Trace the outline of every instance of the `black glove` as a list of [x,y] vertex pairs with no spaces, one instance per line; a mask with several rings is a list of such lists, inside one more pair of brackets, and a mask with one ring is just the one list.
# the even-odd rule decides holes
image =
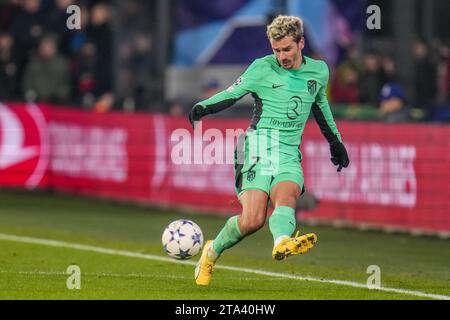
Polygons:
[[349,160],[347,152],[345,147],[342,142],[341,142],[337,140],[337,141],[330,143],[330,147],[331,159],[330,159],[334,165],[338,167],[337,171],[340,172],[344,166],[345,169],[349,164]]
[[194,122],[198,121],[205,115],[203,107],[199,105],[195,105],[191,110],[189,113],[189,120],[193,128],[194,128]]

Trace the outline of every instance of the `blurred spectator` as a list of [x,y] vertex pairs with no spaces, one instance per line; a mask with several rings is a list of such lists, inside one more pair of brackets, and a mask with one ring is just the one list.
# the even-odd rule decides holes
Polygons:
[[92,108],[95,101],[94,93],[93,92],[95,88],[95,79],[96,49],[94,44],[88,41],[87,28],[89,21],[89,10],[85,5],[80,5],[81,23],[81,28],[78,30],[71,30],[71,36],[68,45],[69,54],[71,58],[71,66],[70,66],[72,86],[72,103],[85,108],[88,109]]
[[378,96],[382,86],[382,82],[380,65],[378,57],[373,53],[369,52],[364,54],[363,61],[363,68],[359,82],[359,90],[360,102],[370,104],[374,106],[378,105]]
[[45,18],[41,12],[41,0],[23,0],[19,11],[12,21],[10,28],[10,31],[15,40],[17,45],[25,55],[30,49],[36,48],[38,42],[44,31],[44,24]]
[[41,0],[22,0],[20,3],[20,7],[13,19],[12,19],[9,31],[14,39],[16,50],[17,71],[18,81],[21,81],[25,67],[28,63],[30,54],[37,46],[41,37],[42,37],[44,30],[44,24],[45,18],[41,11]]
[[386,84],[382,87],[380,99],[380,112],[382,113],[384,121],[389,123],[406,122],[411,120],[410,114],[411,108],[407,105],[404,90],[402,86],[395,82],[391,82]]
[[39,44],[37,55],[33,56],[25,72],[23,82],[24,89],[27,99],[30,99],[44,102],[59,103],[66,103],[70,93],[70,88],[69,69],[67,60],[58,54],[57,43],[54,37],[50,36],[45,36]]
[[75,93],[74,98],[75,103],[80,104],[87,109],[92,106],[95,99],[94,94],[94,90],[96,86],[95,78],[94,74],[96,61],[96,48],[91,42],[85,42],[80,51],[74,59],[72,64],[73,80],[75,84],[74,89]]
[[438,104],[443,105],[450,105],[450,50],[449,46],[442,44],[439,50],[438,76]]
[[96,60],[94,74],[95,81],[94,96],[99,97],[106,93],[111,92],[113,88],[113,74],[112,70],[113,52],[113,37],[110,22],[111,18],[109,6],[105,2],[100,2],[93,7],[91,11],[91,20],[87,30],[88,40],[90,42],[94,45]]
[[0,30],[4,31],[7,30],[12,23],[13,20],[19,11],[21,11],[20,6],[20,4],[21,0],[11,0],[7,1],[0,1]]
[[116,30],[117,58],[115,61],[115,66],[117,74],[117,83],[116,87],[117,101],[128,111],[151,111],[160,100],[162,93],[162,80],[157,73],[155,52],[153,44],[154,35],[153,31],[156,26],[156,22],[154,6],[154,2],[142,0],[134,0],[117,2],[116,10],[120,13],[115,21],[118,27]]
[[381,57],[381,84],[383,85],[390,82],[397,81],[396,68],[395,61],[389,56],[385,55]]
[[414,65],[414,82],[415,102],[415,106],[424,109],[428,109],[432,108],[435,102],[435,98],[437,93],[437,69],[436,65],[432,60],[427,46],[422,40],[416,40],[413,46],[413,54],[415,62]]
[[85,5],[80,5],[80,21],[81,25],[79,30],[71,30],[70,35],[70,41],[68,45],[69,47],[69,54],[73,55],[78,53],[87,41],[87,26],[89,22],[90,15],[88,7],[84,6]]
[[337,67],[335,75],[333,80],[331,83],[331,92],[332,102],[339,103],[348,103],[355,104],[359,102],[359,90],[358,86],[359,78],[359,66],[357,60],[357,52],[355,46],[350,46],[347,50],[346,55],[346,59]]
[[70,43],[73,32],[73,30],[69,30],[66,26],[66,23],[68,16],[66,12],[67,8],[76,2],[73,0],[54,0],[54,7],[46,16],[46,31],[52,33],[56,35],[58,39],[59,48],[59,52],[65,55],[69,54],[70,50]]
[[434,122],[450,122],[450,51],[449,46],[442,43],[440,43],[438,49],[438,88],[437,105],[434,109],[432,114],[430,120]]
[[0,100],[8,100],[15,99],[17,92],[16,83],[17,85],[17,63],[15,60],[15,55],[13,49],[14,42],[12,36],[5,32],[0,32]]
[[152,38],[147,34],[137,33],[133,40],[131,51],[130,59],[132,78],[133,98],[138,109],[144,109],[148,110],[148,104],[154,94],[153,90],[157,86],[152,82],[156,79],[154,77],[156,73],[152,59]]

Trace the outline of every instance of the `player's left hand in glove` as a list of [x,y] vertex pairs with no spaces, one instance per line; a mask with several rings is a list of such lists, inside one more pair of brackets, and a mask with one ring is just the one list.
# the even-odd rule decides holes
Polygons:
[[195,122],[200,121],[201,118],[205,115],[204,108],[200,105],[195,105],[191,110],[189,113],[189,120],[193,129],[195,129]]
[[330,145],[331,160],[334,165],[338,167],[337,171],[339,172],[344,168],[348,167],[349,163],[349,158],[345,147],[343,143],[337,140],[337,141],[332,142]]

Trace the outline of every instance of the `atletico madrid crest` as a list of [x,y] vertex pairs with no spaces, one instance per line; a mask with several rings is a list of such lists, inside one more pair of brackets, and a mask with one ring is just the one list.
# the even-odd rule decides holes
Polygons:
[[308,80],[307,84],[308,90],[308,92],[312,95],[314,95],[316,91],[317,87],[317,82],[314,80]]

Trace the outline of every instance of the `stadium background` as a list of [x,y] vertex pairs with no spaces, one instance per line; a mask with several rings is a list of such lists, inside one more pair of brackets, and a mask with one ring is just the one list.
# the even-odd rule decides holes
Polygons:
[[[450,50],[449,2],[443,0],[423,1],[255,0],[199,1],[195,0],[139,1],[4,0],[0,2],[0,187],[5,198],[34,203],[35,196],[57,201],[64,194],[91,198],[144,206],[150,218],[153,214],[161,219],[159,209],[170,210],[169,218],[190,216],[201,221],[210,215],[227,216],[240,211],[233,189],[233,166],[221,164],[176,165],[171,158],[174,142],[170,135],[181,127],[191,132],[186,116],[193,103],[226,88],[235,81],[253,59],[272,52],[265,36],[265,24],[278,13],[300,15],[305,21],[306,55],[326,60],[330,68],[329,100],[350,155],[350,167],[338,174],[329,161],[328,146],[314,121],[308,123],[301,148],[305,158],[303,162],[307,192],[298,203],[297,217],[301,225],[346,226],[445,238],[450,236],[450,126]],[[203,122],[203,131],[217,127],[223,134],[227,128],[246,129],[252,112],[252,100],[247,96],[234,107]],[[15,221],[15,232],[30,223],[10,214],[15,211],[15,201],[3,201],[0,207],[6,232],[9,221]],[[81,30],[66,29],[66,8],[73,3],[81,7]],[[370,15],[365,9],[373,3],[381,8],[381,30],[369,30],[365,23]],[[193,140],[206,146],[209,142],[193,135]],[[123,207],[123,217],[136,209]],[[223,153],[232,152],[232,146],[223,145]],[[44,214],[37,204],[35,219]],[[24,207],[25,213],[34,208]]]

